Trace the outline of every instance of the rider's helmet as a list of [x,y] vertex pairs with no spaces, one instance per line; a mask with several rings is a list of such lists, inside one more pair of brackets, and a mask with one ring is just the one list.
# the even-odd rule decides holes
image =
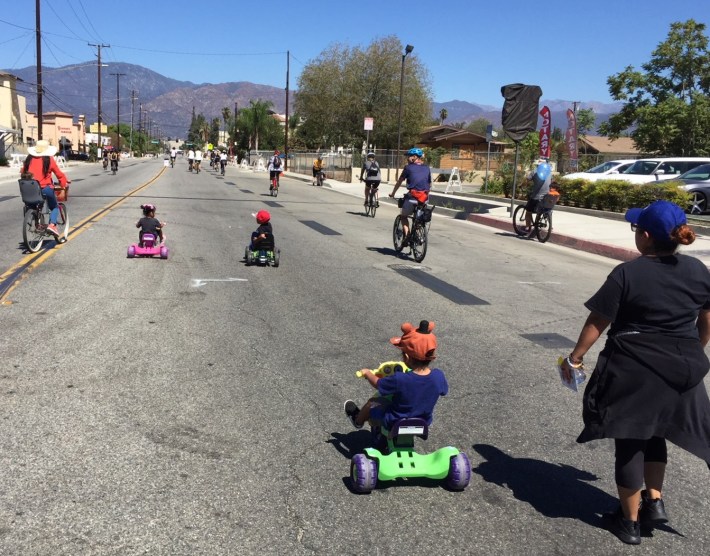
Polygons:
[[151,204],[144,204],[139,207],[143,210],[143,214],[146,216],[152,212],[156,212],[156,208],[155,205]]
[[375,157],[375,153],[373,152],[368,152],[367,154],[367,158],[370,159],[370,158],[374,159]]
[[435,352],[437,345],[437,341],[436,337],[432,332],[435,326],[433,322],[422,320],[417,330],[410,322],[401,324],[402,336],[391,338],[390,342],[401,350],[410,357],[419,361],[430,361],[436,358]]
[[265,210],[261,210],[257,212],[256,216],[256,220],[259,225],[265,224],[269,222],[270,220],[270,213]]
[[415,148],[411,148],[407,153],[407,156],[415,156],[418,158],[423,158],[423,151],[421,148],[413,147]]
[[320,154],[317,155],[317,160],[320,161],[322,160],[322,155]]
[[280,151],[276,149],[275,151],[274,149],[274,155],[279,155],[280,153]]

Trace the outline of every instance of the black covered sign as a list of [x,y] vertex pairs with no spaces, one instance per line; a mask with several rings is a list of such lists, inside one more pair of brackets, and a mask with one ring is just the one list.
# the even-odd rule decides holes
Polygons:
[[502,113],[502,125],[507,135],[515,142],[521,141],[528,133],[536,130],[538,118],[539,102],[542,92],[539,86],[516,83],[501,87],[501,93],[505,100]]

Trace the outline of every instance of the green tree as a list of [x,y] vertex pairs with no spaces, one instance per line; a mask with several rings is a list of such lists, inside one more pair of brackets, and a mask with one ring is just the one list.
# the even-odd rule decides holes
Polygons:
[[249,107],[240,110],[237,125],[238,129],[244,134],[247,139],[247,149],[259,150],[260,140],[265,139],[266,142],[262,141],[262,147],[276,147],[281,145],[283,140],[274,145],[275,137],[278,133],[279,124],[272,116],[270,110],[273,104],[269,101],[257,100],[251,100]]
[[[581,109],[576,112],[577,136],[586,138],[586,137],[590,131],[594,129],[596,118],[595,112],[591,109]],[[582,143],[585,154],[587,148],[585,143]]]
[[446,108],[442,108],[439,113],[439,117],[440,121],[439,120],[440,125],[443,125],[448,116],[448,112]]
[[[334,145],[360,145],[365,137],[363,123],[365,116],[374,118],[374,127],[369,140],[380,148],[396,148],[397,142],[403,44],[397,37],[389,36],[375,41],[365,48],[353,48],[336,44],[329,47],[304,67],[298,81],[298,91],[295,97],[295,109],[303,118],[296,134],[311,148],[322,148]],[[430,120],[431,88],[428,72],[415,54],[409,54],[405,60],[401,145],[412,145]]]
[[613,138],[621,136],[631,128],[630,135],[641,151],[651,153],[656,152],[668,156],[710,156],[710,52],[708,48],[708,38],[705,34],[706,25],[690,19],[684,22],[672,23],[667,37],[653,52],[650,61],[642,65],[643,72],[629,66],[622,72],[608,78],[609,91],[613,99],[625,102],[620,112],[611,116],[609,120],[600,126],[600,133]]
[[466,130],[471,132],[482,136],[486,136],[487,127],[492,123],[485,118],[477,118],[469,123],[465,128]]

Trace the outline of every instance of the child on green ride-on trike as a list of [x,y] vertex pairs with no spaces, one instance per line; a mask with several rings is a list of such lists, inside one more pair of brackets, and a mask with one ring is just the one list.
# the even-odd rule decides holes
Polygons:
[[410,322],[401,325],[403,336],[390,339],[392,344],[402,350],[404,362],[409,372],[393,372],[386,376],[366,368],[360,372],[377,391],[379,395],[372,398],[360,409],[352,400],[345,401],[345,413],[356,428],[360,428],[368,421],[371,427],[383,427],[387,430],[397,420],[405,418],[422,418],[429,426],[433,418],[433,409],[439,397],[447,394],[448,386],[444,373],[438,368],[430,369],[429,364],[434,359],[438,341],[433,333],[434,323],[423,320],[416,330]]

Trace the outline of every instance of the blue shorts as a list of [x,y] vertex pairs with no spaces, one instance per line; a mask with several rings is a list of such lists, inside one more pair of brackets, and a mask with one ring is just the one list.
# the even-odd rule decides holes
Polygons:
[[391,404],[391,399],[379,396],[371,399],[370,414],[370,421],[377,425],[382,426],[387,410]]

